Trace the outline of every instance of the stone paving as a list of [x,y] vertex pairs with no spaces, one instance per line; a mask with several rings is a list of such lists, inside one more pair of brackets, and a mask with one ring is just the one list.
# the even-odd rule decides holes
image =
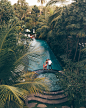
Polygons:
[[37,107],[39,107],[43,108],[48,107],[44,104],[38,104]]
[[66,106],[62,106],[62,108],[71,108],[67,106]]
[[36,97],[32,97],[28,98],[28,101],[34,100],[44,103],[53,104],[57,104],[62,103],[67,101],[67,98],[66,98],[59,100],[49,100]]
[[[52,99],[56,99],[65,98],[65,95],[64,94],[56,95],[46,95],[38,93],[36,94],[32,94],[32,98],[34,96],[42,98],[49,99],[49,100]],[[30,96],[31,98],[31,95]]]

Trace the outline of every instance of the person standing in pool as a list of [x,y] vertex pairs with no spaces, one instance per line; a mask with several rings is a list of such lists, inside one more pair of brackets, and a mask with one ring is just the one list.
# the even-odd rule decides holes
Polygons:
[[48,65],[49,69],[47,70],[51,69],[52,71],[52,62],[49,58],[48,60]]

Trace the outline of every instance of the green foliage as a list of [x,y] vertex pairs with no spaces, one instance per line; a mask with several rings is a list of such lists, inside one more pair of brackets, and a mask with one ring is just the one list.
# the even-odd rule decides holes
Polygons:
[[39,0],[37,1],[42,3],[40,4],[44,4],[45,2],[45,0]]
[[48,3],[46,5],[46,6],[54,4],[60,2],[65,3],[63,2],[68,2],[65,0],[52,0],[48,1]]
[[[19,80],[16,80],[16,84],[12,85],[14,86],[4,85],[0,85],[0,108],[10,108],[14,108],[14,103],[15,105],[15,107],[19,108],[23,108],[24,106],[24,102],[26,99],[28,94],[34,93],[43,92],[43,90],[48,91],[48,86],[45,82],[47,81],[43,81],[46,79],[44,78],[36,78],[37,74],[34,72],[28,72],[22,75],[22,76],[17,79]],[[11,104],[11,107],[10,106]]]
[[[48,91],[49,91],[48,85],[44,82],[46,82],[45,79],[46,78],[36,78],[36,77],[38,74],[34,72],[28,72],[24,74],[18,79],[18,82],[21,82],[14,85],[21,88],[22,88],[28,91],[29,94],[34,93],[43,92],[43,90]],[[48,81],[48,80],[47,79],[47,81]]]
[[0,44],[0,59],[1,57],[0,62],[0,79],[3,79],[5,84],[12,84],[12,80],[9,80],[10,76],[11,78],[14,77],[14,78],[17,77],[13,75],[12,70],[14,70],[15,66],[14,64],[19,57],[23,55],[23,53],[24,55],[26,51],[24,49],[24,45],[22,45],[22,44],[18,46],[17,43],[17,35],[16,26],[18,23],[15,24],[15,20],[12,26],[11,24],[11,28],[9,25],[7,29],[6,27],[8,26],[4,27],[4,25],[2,29],[0,29],[0,39],[1,37]]
[[11,74],[11,69],[14,67],[12,65],[16,59],[16,55],[14,49],[17,49],[15,48],[16,46],[16,37],[14,33],[16,31],[14,30],[15,24],[13,27],[9,28],[6,30],[5,26],[4,28],[0,30],[0,38],[3,40],[0,40],[1,41],[0,44],[1,42],[0,47],[0,59],[1,57],[0,62],[0,79],[4,78],[2,79],[8,79],[8,78]]
[[31,14],[37,13],[41,12],[40,11],[36,5],[34,5],[34,8],[33,6]]
[[86,98],[85,91],[85,81],[86,83],[85,78],[86,76],[85,75],[86,67],[84,67],[85,65],[86,60],[77,62],[74,63],[73,61],[72,63],[70,59],[67,59],[66,55],[65,55],[61,56],[61,57],[64,62],[65,65],[64,68],[63,72],[64,70],[64,76],[63,74],[60,78],[59,76],[60,80],[59,80],[61,85],[65,91],[65,93],[68,97],[69,100],[73,102],[74,103],[70,103],[74,106],[73,107],[77,106],[75,107],[78,108],[81,103],[81,102],[85,102],[85,96]]
[[[8,108],[14,108],[14,103],[15,105],[15,107],[19,108],[23,108],[23,104],[24,104],[22,100],[23,98],[25,100],[26,99],[25,94],[26,96],[27,91],[23,89],[20,89],[20,88],[7,85],[0,85],[0,108],[6,108],[4,107]],[[11,104],[11,107],[10,106]]]
[[32,7],[31,16],[32,20],[34,25],[32,26],[36,26],[36,24],[38,20],[38,16],[40,12],[40,11],[36,5],[34,5],[33,9]]
[[5,23],[3,22],[7,23],[10,19],[11,18],[13,17],[13,10],[11,5],[9,1],[7,0],[1,0],[0,3],[0,24]]
[[46,39],[46,37],[47,37],[45,33],[47,33],[49,31],[49,27],[47,26],[42,26],[41,28],[37,29],[37,33],[40,32],[42,33],[40,34],[39,38]]
[[[42,81],[46,78],[35,78],[35,73],[33,76],[32,74],[34,73],[26,73],[29,75],[25,75],[21,76],[22,80],[24,77],[25,81],[26,82],[21,82],[23,81],[19,78],[18,77],[24,72],[18,73],[20,71],[16,69],[18,69],[18,66],[22,65],[25,66],[27,65],[26,61],[24,61],[29,57],[30,57],[29,59],[34,56],[34,52],[35,53],[37,57],[38,55],[39,54],[32,49],[32,53],[31,51],[29,51],[26,53],[27,49],[29,50],[30,44],[31,43],[28,43],[29,45],[28,47],[24,45],[23,45],[21,41],[22,35],[26,26],[32,29],[33,27],[34,22],[36,23],[38,19],[38,17],[36,21],[35,21],[31,18],[32,16],[27,17],[29,16],[26,14],[28,8],[26,3],[25,0],[18,1],[18,3],[13,6],[15,15],[11,19],[11,15],[14,14],[10,12],[10,8],[12,11],[12,7],[6,0],[2,0],[0,1],[0,5],[2,8],[0,6],[1,13],[2,13],[0,27],[0,84],[3,84],[1,85],[0,86],[0,108],[23,108],[24,106],[24,101],[26,98],[26,94],[35,92],[42,92],[42,90],[48,90],[48,86]],[[38,7],[35,7],[35,10],[34,7],[32,11],[36,11],[35,13],[38,15],[39,12]],[[3,9],[8,9],[7,10],[6,15],[4,18],[3,14],[5,14],[5,10],[3,12]],[[19,40],[21,43],[20,45],[18,42]],[[15,80],[18,78],[20,80]],[[40,49],[37,49],[38,53],[39,52],[38,50]],[[7,85],[2,85],[5,84]],[[18,87],[13,87],[16,86]],[[15,71],[17,70],[17,72]],[[27,56],[28,54],[28,57]],[[13,85],[14,84],[16,85]]]
[[26,14],[28,9],[27,2],[26,4],[25,0],[18,0],[18,2],[14,4],[13,8],[14,6],[14,12],[17,18],[18,17],[21,21],[23,19],[24,20]]
[[[48,41],[47,42],[54,53],[55,55],[58,59],[63,67],[65,74],[60,76],[60,83],[64,90],[65,90],[65,94],[67,95],[71,103],[72,101],[71,105],[76,106],[76,108],[80,107],[81,102],[84,102],[85,104],[85,86],[86,80],[85,82],[86,66],[86,45],[83,43],[86,43],[86,19],[86,3],[81,1],[76,1],[78,2],[75,2],[66,7],[66,6],[62,8],[56,8],[55,12],[49,18],[47,22],[47,23],[42,22],[38,29],[37,28],[38,37],[39,39],[40,37],[46,41]],[[49,28],[47,32],[45,31],[44,26],[48,26]]]

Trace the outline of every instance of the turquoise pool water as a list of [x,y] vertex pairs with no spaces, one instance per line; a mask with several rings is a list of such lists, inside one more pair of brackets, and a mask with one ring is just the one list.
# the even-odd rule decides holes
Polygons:
[[[32,53],[28,55],[29,61],[29,65],[28,70],[34,71],[37,70],[43,69],[43,64],[46,60],[47,59],[51,59],[52,63],[53,63],[52,68],[52,69],[57,70],[62,70],[62,69],[58,61],[55,56],[46,42],[42,40],[38,40],[34,39],[32,42],[31,40],[30,47],[29,51],[32,52]],[[47,78],[45,80],[45,84],[47,80],[48,82],[47,83],[49,86],[49,90],[51,91],[55,91],[60,89],[59,85],[58,85],[55,83],[59,80],[54,73],[42,73],[44,74],[40,74],[38,77],[40,78],[43,77]]]
[[46,42],[42,40],[39,40],[33,39],[33,41],[31,41],[30,45],[30,49],[29,49],[32,53],[28,55],[29,61],[29,65],[28,70],[34,71],[35,70],[43,69],[43,64],[46,60],[47,59],[51,59],[52,63],[53,63],[52,68],[52,69],[57,70],[62,70],[62,69],[58,61],[55,56]]
[[38,78],[46,77],[45,78],[45,83],[47,83],[49,87],[49,91],[56,91],[61,89],[61,88],[58,84],[57,86],[57,81],[59,81],[59,80],[54,73],[43,73],[39,75]]

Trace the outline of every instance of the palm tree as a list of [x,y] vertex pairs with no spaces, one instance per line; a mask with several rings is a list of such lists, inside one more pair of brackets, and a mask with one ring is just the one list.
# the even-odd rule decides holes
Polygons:
[[19,78],[18,77],[18,82],[20,82],[14,85],[18,87],[19,87],[28,91],[30,94],[33,93],[43,92],[43,90],[48,91],[49,89],[48,90],[48,85],[45,83],[49,81],[48,78],[46,81],[45,77],[41,78],[37,78],[38,74],[34,72],[30,72],[28,71],[24,74]]
[[[26,99],[28,94],[42,92],[44,90],[48,90],[48,85],[42,80],[45,80],[45,78],[35,78],[35,77],[37,74],[33,72],[27,72],[27,73],[21,76],[21,78],[19,78],[17,82],[20,82],[11,86],[9,85],[0,85],[0,108],[1,108],[2,105],[2,108],[4,108],[6,106],[8,108],[13,108],[17,107],[18,108],[23,108],[24,104],[24,102]],[[15,103],[15,107],[12,106],[14,106],[14,105]],[[11,104],[11,107],[10,106]]]
[[40,14],[41,16],[42,6],[45,2],[45,0],[38,0],[38,2],[41,2]]
[[39,0],[37,1],[42,3],[40,4],[44,4],[45,2],[45,0]]
[[54,4],[58,2],[59,2],[63,3],[68,1],[65,0],[50,0],[46,5],[46,6]]
[[0,44],[0,59],[1,57],[0,62],[0,80],[2,78],[6,80],[8,78],[8,74],[11,75],[11,71],[10,73],[12,66],[13,62],[15,62],[16,58],[16,54],[14,50],[15,48],[16,50],[16,43],[15,45],[16,37],[15,39],[14,29],[16,25],[14,23],[13,25],[10,29],[9,27],[6,31],[6,27],[3,27],[1,31],[0,29],[0,39],[1,37]]
[[[9,86],[9,85],[0,85],[0,108],[5,108],[5,105],[7,108],[13,108],[14,103],[16,108],[17,107],[17,108],[23,108],[23,104],[25,103],[21,100],[24,99],[25,100],[26,97],[25,96],[26,93],[28,92],[25,90],[20,88],[22,88],[14,87],[14,86]],[[21,98],[23,98],[21,99]],[[11,104],[12,104],[12,105]],[[11,106],[10,106],[11,105]]]
[[[15,20],[12,27],[12,24],[10,29],[10,26],[7,27],[9,27],[6,31],[6,29],[4,26],[0,32],[0,39],[1,37],[0,44],[0,108],[23,108],[24,103],[23,100],[25,100],[28,94],[28,93],[32,93],[35,92],[35,93],[40,91],[41,92],[44,88],[48,89],[45,83],[43,83],[44,78],[35,78],[35,74],[31,73],[24,74],[23,76],[20,76],[25,79],[25,82],[20,81],[18,80],[17,82],[12,79],[16,84],[13,85],[9,79],[11,76],[11,79],[13,74],[14,74],[13,78],[14,77],[15,79],[15,76],[14,71],[12,75],[11,69],[12,70],[16,67],[14,66],[18,66],[18,64],[23,63],[22,60],[24,57],[31,54],[32,56],[34,55],[32,54],[40,52],[39,51],[39,49],[37,49],[37,52],[36,51],[34,52],[34,47],[31,53],[29,50],[27,53],[23,53],[21,54],[20,52],[22,49],[22,53],[23,52],[23,48],[20,46],[16,45],[16,30],[15,32],[16,28],[16,25],[18,25],[18,23],[15,23]],[[29,45],[28,48],[30,45],[29,43]],[[8,83],[7,81],[8,78]]]

